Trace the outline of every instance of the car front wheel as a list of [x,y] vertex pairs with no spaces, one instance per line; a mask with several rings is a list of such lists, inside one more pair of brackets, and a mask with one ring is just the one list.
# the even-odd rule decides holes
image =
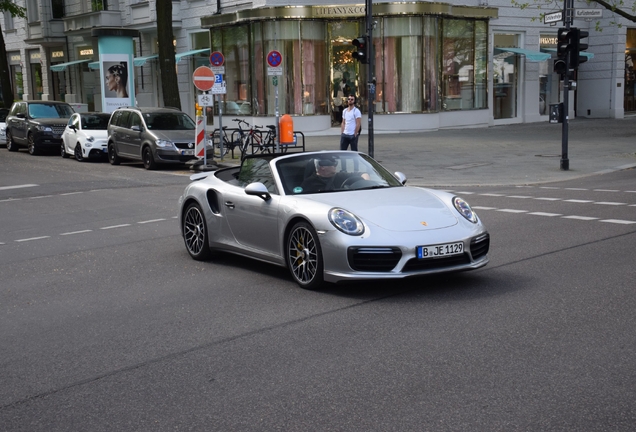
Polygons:
[[109,163],[112,165],[119,165],[121,161],[118,155],[117,154],[115,147],[113,143],[109,143],[108,146],[108,155]]
[[19,149],[15,142],[13,141],[11,133],[7,131],[6,135],[7,147],[8,150],[13,152],[17,152]]
[[77,161],[81,162],[84,160],[81,146],[78,142],[74,150],[74,156]]
[[192,203],[187,207],[182,220],[182,231],[187,251],[193,259],[201,261],[210,258],[211,254],[207,241],[207,224],[203,213],[200,206],[196,203]]
[[324,282],[322,252],[318,236],[314,228],[309,224],[305,222],[298,222],[292,229],[287,240],[286,255],[287,264],[293,278],[302,288],[312,290],[320,288]]
[[29,134],[28,137],[28,150],[29,154],[33,155],[37,155],[38,153],[38,149],[36,146],[33,134]]
[[69,158],[69,156],[66,150],[64,142],[62,142],[61,145],[61,154],[62,158]]
[[151,151],[150,147],[145,147],[143,151],[143,160],[144,168],[148,170],[153,170],[157,168],[157,165],[152,154],[152,149]]

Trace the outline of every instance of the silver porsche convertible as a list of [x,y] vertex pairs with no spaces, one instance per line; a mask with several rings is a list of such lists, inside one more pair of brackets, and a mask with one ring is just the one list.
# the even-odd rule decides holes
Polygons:
[[292,277],[302,288],[315,289],[327,282],[335,283],[347,280],[392,279],[443,272],[477,269],[488,264],[489,235],[477,215],[463,199],[450,193],[417,187],[407,187],[405,175],[399,172],[392,174],[366,154],[348,151],[324,151],[290,154],[256,155],[247,157],[240,166],[193,175],[180,200],[179,222],[187,251],[196,261],[212,258],[213,252],[230,252],[289,268]]

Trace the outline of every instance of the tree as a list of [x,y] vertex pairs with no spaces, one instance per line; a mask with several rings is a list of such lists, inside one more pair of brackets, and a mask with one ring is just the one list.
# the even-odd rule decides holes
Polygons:
[[176,69],[174,39],[172,23],[172,0],[156,0],[157,16],[158,46],[158,54],[160,77],[163,95],[163,100],[164,106],[173,107],[181,109],[181,107]]
[[[0,27],[0,86],[2,93],[2,102],[4,107],[9,108],[13,102],[14,98],[13,89],[11,82],[11,78],[6,49],[2,28]],[[2,12],[11,14],[13,17],[26,18],[26,8],[17,5],[10,0],[0,0],[0,11]]]
[[[618,15],[632,22],[636,22],[636,1],[630,6],[625,4],[624,0],[611,0],[607,1],[601,0],[582,0],[586,5],[590,5],[592,3],[596,3],[614,14]],[[555,0],[532,0],[529,2],[524,2],[515,0],[511,0],[513,6],[525,9],[533,6],[540,10],[549,9],[546,13],[540,13],[538,17],[532,18],[532,20],[543,20],[544,14],[563,9],[563,1]],[[602,31],[601,23],[598,20],[595,27],[596,31]],[[613,20],[611,24],[621,27],[621,24]]]

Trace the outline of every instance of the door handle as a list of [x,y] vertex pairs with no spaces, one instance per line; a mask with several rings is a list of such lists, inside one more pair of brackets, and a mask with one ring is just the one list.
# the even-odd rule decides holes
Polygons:
[[235,207],[234,203],[230,201],[227,201],[223,204],[227,207],[231,209],[234,209]]

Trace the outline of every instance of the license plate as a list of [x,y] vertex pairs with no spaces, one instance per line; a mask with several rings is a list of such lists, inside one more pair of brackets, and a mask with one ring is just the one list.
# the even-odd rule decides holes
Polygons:
[[427,246],[421,246],[417,247],[417,257],[421,259],[434,258],[446,256],[457,255],[464,253],[464,246],[463,242],[458,242],[456,243],[451,243]]
[[187,156],[191,156],[194,155],[194,150],[182,150],[181,153],[181,155]]

